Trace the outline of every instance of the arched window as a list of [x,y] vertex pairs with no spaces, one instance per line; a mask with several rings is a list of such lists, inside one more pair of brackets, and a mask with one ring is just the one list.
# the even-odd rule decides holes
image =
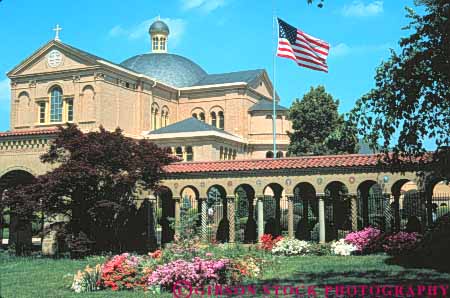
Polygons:
[[178,158],[182,159],[183,157],[183,151],[181,147],[177,147],[175,151],[176,151],[175,153]]
[[222,159],[227,160],[228,158],[228,148],[224,148],[224,158]]
[[154,130],[158,128],[157,126],[158,118],[157,120],[158,114],[158,108],[154,108],[153,111],[153,124],[152,122],[153,128]]
[[161,112],[161,120],[160,118],[161,127],[165,127],[165,112],[163,109]]
[[193,118],[198,119],[198,117],[197,113],[193,113],[192,116]]
[[283,152],[282,151],[278,151],[276,155],[277,158],[282,158],[283,156]]
[[215,127],[217,127],[217,117],[215,112],[211,112],[211,125]]
[[63,101],[62,96],[62,92],[61,88],[57,87],[56,87],[51,90],[50,110],[50,121],[53,122],[62,122]]
[[168,119],[169,115],[168,117],[169,111],[168,109],[165,105],[162,109],[161,114],[161,127],[166,127],[169,123],[168,124]]
[[203,121],[204,123],[205,119],[205,115],[202,111],[199,115],[199,120]]
[[223,157],[224,153],[224,149],[221,145],[220,148],[220,160],[223,160],[224,159],[224,155]]
[[218,114],[219,120],[219,124],[218,128],[220,129],[224,129],[224,113],[221,111],[219,111]]
[[235,160],[237,156],[237,151],[235,150],[233,150],[233,154],[232,159]]
[[266,154],[266,158],[273,158],[274,156],[272,151],[267,151]]
[[158,50],[158,39],[159,38],[155,37],[153,39],[153,50]]
[[189,145],[186,149],[186,161],[193,161],[194,156],[193,152],[193,148],[190,146]]

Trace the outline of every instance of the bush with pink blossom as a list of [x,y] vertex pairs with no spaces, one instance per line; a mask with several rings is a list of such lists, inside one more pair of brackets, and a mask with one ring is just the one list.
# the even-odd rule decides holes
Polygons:
[[383,236],[382,232],[378,229],[371,227],[367,227],[362,230],[350,233],[345,237],[345,242],[351,244],[355,246],[358,253],[371,253],[376,252],[381,250],[381,243]]
[[405,232],[400,232],[386,237],[382,246],[385,252],[391,255],[399,255],[406,252],[413,250],[421,240],[421,235],[415,232],[411,233]]
[[227,259],[220,259],[216,260],[210,259],[203,259],[196,257],[191,262],[180,259],[157,267],[148,278],[148,286],[154,286],[158,285],[167,290],[172,290],[173,284],[178,281],[188,282],[193,286],[200,286],[210,284],[218,284],[225,283],[227,267],[232,263]]

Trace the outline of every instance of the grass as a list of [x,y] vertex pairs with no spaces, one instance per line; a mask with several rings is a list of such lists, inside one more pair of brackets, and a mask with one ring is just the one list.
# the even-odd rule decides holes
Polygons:
[[[420,284],[449,284],[450,275],[431,270],[419,269],[406,269],[398,266],[385,264],[387,257],[382,255],[374,255],[372,256],[358,256],[344,257],[330,256],[316,257],[312,256],[302,257],[279,257],[276,265],[269,266],[265,278],[257,282],[259,288],[263,285],[290,285],[294,286],[309,285],[315,285],[318,291],[326,285],[359,284],[399,284],[403,285]],[[94,265],[102,261],[100,257],[83,260],[32,258],[23,258],[9,257],[2,254],[0,258],[1,265],[0,284],[0,297],[4,298],[49,297],[55,298],[62,297],[106,297],[110,298],[119,297],[154,297],[154,295],[141,292],[121,292],[103,291],[92,293],[77,294],[70,291],[68,287],[71,281],[67,274],[72,274],[88,265]],[[172,294],[164,294],[159,297],[172,297]]]

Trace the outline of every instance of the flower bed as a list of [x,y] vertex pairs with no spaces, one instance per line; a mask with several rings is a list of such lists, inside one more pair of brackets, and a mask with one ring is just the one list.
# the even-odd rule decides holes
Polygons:
[[385,252],[391,255],[398,255],[409,252],[415,248],[421,239],[421,236],[417,233],[400,232],[386,237],[384,241],[382,246]]

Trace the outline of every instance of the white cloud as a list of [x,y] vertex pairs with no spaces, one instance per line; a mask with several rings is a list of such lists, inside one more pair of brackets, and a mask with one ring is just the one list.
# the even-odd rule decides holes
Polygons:
[[354,55],[372,53],[377,52],[386,51],[393,47],[391,44],[387,43],[372,45],[354,45],[350,46],[344,43],[340,43],[336,45],[331,47],[330,48],[330,57],[339,57],[346,56],[351,54]]
[[353,1],[351,5],[345,5],[341,11],[344,16],[366,17],[380,15],[383,11],[383,1],[374,1],[370,3],[366,4],[360,0],[355,0],[357,1]]
[[186,10],[197,9],[205,13],[208,13],[212,11],[225,5],[225,0],[181,0],[182,2],[182,8]]
[[[124,27],[120,25],[117,25],[110,29],[109,36],[114,37],[125,37],[129,39],[134,40],[148,38],[148,30],[151,24],[158,19],[157,17],[150,19],[146,20],[136,25],[129,27]],[[169,39],[169,47],[175,47],[179,43],[185,31],[187,23],[184,19],[161,18],[169,27],[170,32]]]

